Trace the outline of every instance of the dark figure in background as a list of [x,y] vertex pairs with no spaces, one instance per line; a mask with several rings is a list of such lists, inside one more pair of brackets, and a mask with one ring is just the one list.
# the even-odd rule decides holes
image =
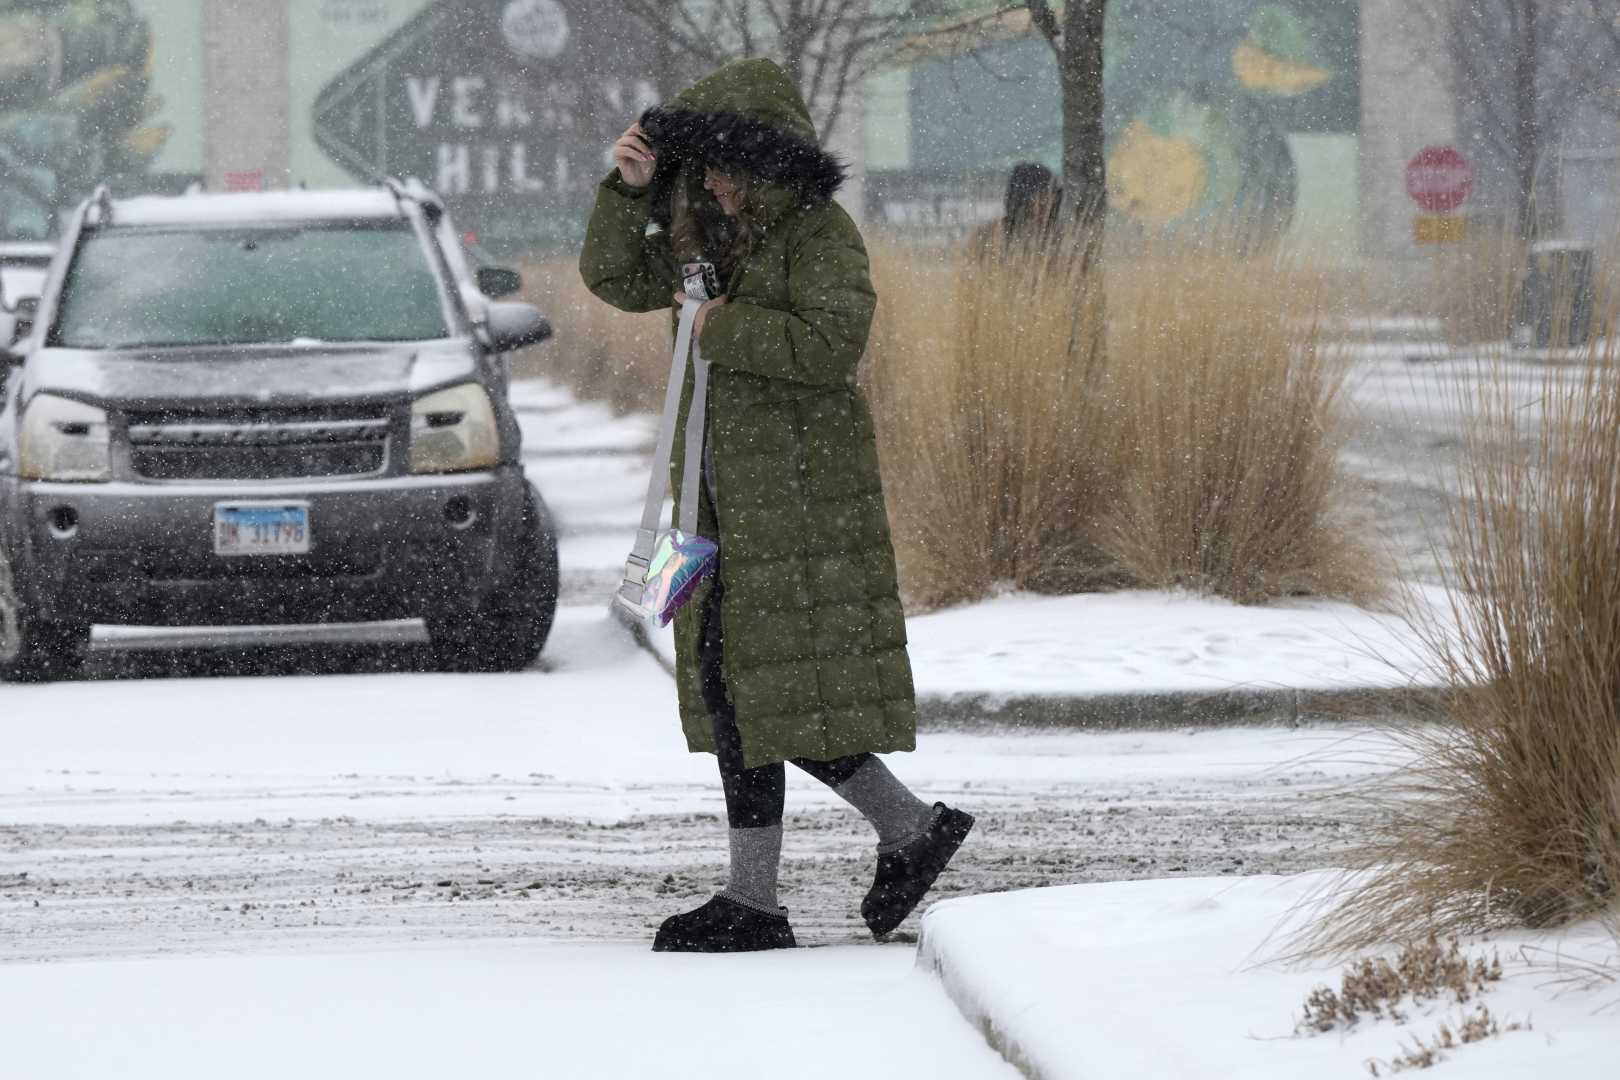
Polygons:
[[1060,219],[1063,194],[1059,179],[1052,170],[1038,163],[1026,162],[1015,166],[1010,174],[1006,191],[1004,217],[980,228],[973,234],[973,245],[981,254],[990,254],[1015,244],[1045,245],[1056,237],[1061,228]]

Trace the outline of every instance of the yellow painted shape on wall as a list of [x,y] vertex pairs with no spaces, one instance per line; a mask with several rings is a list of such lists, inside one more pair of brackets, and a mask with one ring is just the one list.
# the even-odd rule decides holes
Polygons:
[[1107,171],[1108,197],[1112,208],[1142,222],[1161,226],[1183,217],[1197,206],[1206,191],[1208,173],[1203,154],[1195,144],[1183,139],[1166,138],[1155,133],[1143,122],[1137,121],[1130,124],[1121,135],[1109,160]]
[[1298,96],[1320,86],[1332,78],[1332,72],[1319,67],[1285,60],[1271,54],[1253,42],[1247,40],[1237,46],[1233,53],[1232,66],[1237,79],[1246,89],[1288,97]]
[[63,90],[59,97],[68,107],[85,110],[95,108],[109,95],[119,90],[132,73],[128,67],[118,66],[102,69]]
[[169,125],[158,125],[136,129],[125,140],[130,150],[136,154],[149,159],[155,157],[165,146],[174,129]]

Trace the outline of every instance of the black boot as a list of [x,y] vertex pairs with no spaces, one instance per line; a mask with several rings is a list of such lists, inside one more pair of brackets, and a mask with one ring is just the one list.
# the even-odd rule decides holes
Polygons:
[[687,952],[720,953],[745,952],[796,947],[796,942],[784,909],[782,914],[770,915],[717,894],[704,905],[694,910],[673,916],[664,922],[657,933],[653,946],[654,952]]
[[920,902],[949,863],[973,826],[974,817],[938,803],[933,820],[925,833],[900,849],[879,856],[874,884],[861,905],[862,916],[875,937],[882,937],[897,928]]

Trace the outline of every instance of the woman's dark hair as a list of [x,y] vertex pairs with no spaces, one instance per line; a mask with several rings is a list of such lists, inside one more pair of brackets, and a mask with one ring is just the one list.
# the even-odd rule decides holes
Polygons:
[[[1026,162],[1014,166],[1009,177],[1005,199],[1006,227],[1011,232],[1018,232],[1030,227],[1045,228],[1055,224],[1062,198],[1062,191],[1057,178],[1051,169],[1038,163]],[[1035,220],[1035,214],[1043,196],[1049,200],[1046,220]]]

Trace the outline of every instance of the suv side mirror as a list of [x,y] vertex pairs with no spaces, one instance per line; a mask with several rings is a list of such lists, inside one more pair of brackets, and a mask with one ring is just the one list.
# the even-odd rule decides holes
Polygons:
[[542,343],[553,336],[553,326],[533,305],[520,302],[493,302],[488,305],[486,323],[491,346],[496,353],[504,353]]
[[511,269],[495,267],[482,267],[477,270],[476,279],[479,290],[487,297],[493,300],[498,300],[517,294],[524,287],[521,273]]

